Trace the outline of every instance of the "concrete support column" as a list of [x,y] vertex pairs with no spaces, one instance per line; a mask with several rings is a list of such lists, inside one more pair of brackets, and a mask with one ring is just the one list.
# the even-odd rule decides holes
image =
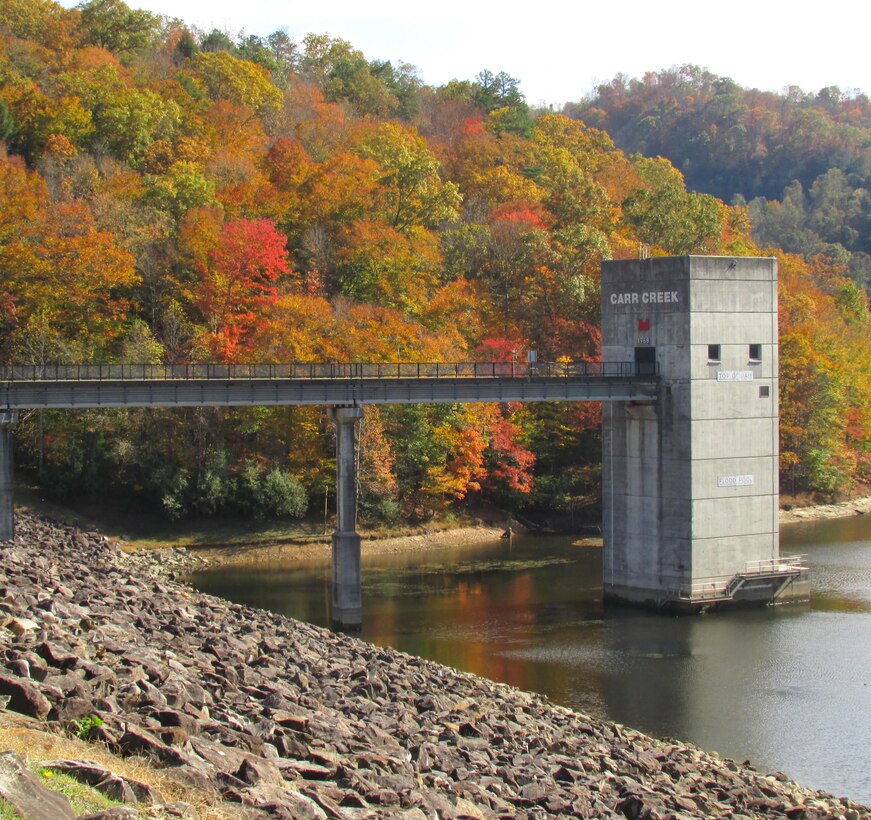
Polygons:
[[12,540],[14,536],[13,495],[14,470],[13,463],[13,427],[17,417],[17,413],[7,410],[0,410],[0,541]]
[[360,538],[356,531],[356,514],[357,484],[355,450],[356,422],[364,415],[361,407],[336,406],[329,408],[329,415],[336,425],[336,471],[337,527],[332,537],[332,621],[335,628],[345,631],[359,630],[362,624],[361,581],[361,557]]

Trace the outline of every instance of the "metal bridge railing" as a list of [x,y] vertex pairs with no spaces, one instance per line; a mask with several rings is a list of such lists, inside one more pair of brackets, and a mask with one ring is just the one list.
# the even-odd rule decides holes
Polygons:
[[630,362],[603,362],[572,361],[568,362],[479,362],[437,363],[411,362],[375,363],[340,362],[316,363],[299,362],[284,364],[191,364],[169,365],[135,364],[46,364],[38,365],[18,364],[0,367],[0,381],[13,382],[197,380],[376,379],[410,378],[443,379],[472,378],[597,378],[654,377],[656,373],[651,365],[640,365]]

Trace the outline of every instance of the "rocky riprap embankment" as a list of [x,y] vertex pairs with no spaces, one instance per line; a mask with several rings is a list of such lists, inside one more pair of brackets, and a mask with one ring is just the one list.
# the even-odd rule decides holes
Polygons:
[[104,721],[91,735],[117,751],[151,757],[191,784],[217,789],[246,815],[275,817],[663,817],[869,817],[868,809],[801,787],[782,776],[766,776],[677,742],[661,741],[548,704],[543,698],[263,611],[227,603],[165,579],[166,561],[127,557],[102,539],[22,514],[15,541],[0,548],[0,646],[4,659],[0,692],[10,698],[8,708],[63,725],[96,715]]

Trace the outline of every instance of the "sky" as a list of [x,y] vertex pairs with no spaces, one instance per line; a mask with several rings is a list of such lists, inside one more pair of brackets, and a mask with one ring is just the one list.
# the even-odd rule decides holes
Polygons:
[[528,104],[560,107],[564,102],[579,100],[620,73],[639,78],[646,72],[690,63],[746,86],[778,92],[793,84],[810,93],[834,84],[846,91],[857,89],[871,93],[871,61],[862,42],[871,22],[871,4],[849,0],[831,0],[803,14],[799,5],[776,0],[734,0],[719,5],[686,0],[600,2],[536,0],[522,4],[489,0],[441,0],[429,4],[408,0],[329,0],[325,2],[272,0],[127,0],[128,5],[175,17],[206,32],[214,28],[264,36],[280,28],[298,42],[307,33],[328,34],[348,40],[368,58],[415,64],[424,83],[439,86],[452,79],[473,79],[481,70],[504,71],[519,80]]

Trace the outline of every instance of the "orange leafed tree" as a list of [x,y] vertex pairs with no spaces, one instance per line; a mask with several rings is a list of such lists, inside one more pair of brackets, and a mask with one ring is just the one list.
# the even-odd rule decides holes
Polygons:
[[43,353],[35,354],[34,345],[44,350],[45,345],[33,338],[38,325],[40,340],[49,333],[55,341],[55,348],[50,355],[59,356],[57,344],[79,358],[91,356],[119,336],[130,305],[123,292],[139,283],[132,255],[117,244],[112,233],[98,229],[91,213],[84,204],[52,204],[45,183],[34,173],[26,171],[21,163],[0,156],[0,293],[4,308],[3,330],[14,337],[5,339],[3,346],[10,350],[16,346],[27,361],[41,360]]
[[344,352],[337,347],[336,340],[339,335],[336,319],[332,305],[325,298],[297,293],[288,293],[280,296],[270,308],[268,316],[264,316],[254,329],[251,344],[256,351],[257,359],[264,362],[300,362],[323,361],[344,358]]
[[791,254],[779,254],[780,382],[780,437],[781,469],[784,490],[796,492],[809,489],[833,496],[848,494],[857,482],[867,482],[871,471],[871,436],[869,432],[869,407],[871,403],[871,362],[867,342],[870,324],[866,297],[831,262],[819,257],[809,262]]

